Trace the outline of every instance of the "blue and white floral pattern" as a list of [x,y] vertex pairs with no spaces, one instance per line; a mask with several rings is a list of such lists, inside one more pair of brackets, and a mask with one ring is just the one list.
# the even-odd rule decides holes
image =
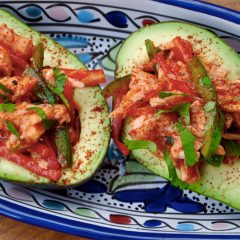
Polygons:
[[[133,160],[124,158],[112,143],[111,144],[103,166],[90,181],[78,187],[51,191],[19,186],[4,181],[0,182],[0,211],[4,214],[24,221],[83,236],[88,236],[93,238],[118,239],[158,239],[162,237],[175,237],[180,235],[184,237],[233,237],[240,236],[239,224],[240,214],[239,212],[219,202],[189,191],[183,191],[170,185],[167,181],[155,175]],[[215,32],[236,49],[240,53],[240,28],[238,24],[240,20],[239,14],[194,1],[184,2],[180,0],[162,1],[157,2],[143,1],[135,6],[134,1],[110,1],[90,1],[86,3],[79,1],[68,2],[64,1],[29,1],[9,1],[5,3],[0,3],[0,7],[9,11],[25,22],[48,35],[77,55],[79,59],[92,69],[103,68],[110,82],[113,78],[116,54],[123,40],[132,32],[145,25],[168,20],[190,21],[198,24]],[[203,14],[202,10],[211,15]]]

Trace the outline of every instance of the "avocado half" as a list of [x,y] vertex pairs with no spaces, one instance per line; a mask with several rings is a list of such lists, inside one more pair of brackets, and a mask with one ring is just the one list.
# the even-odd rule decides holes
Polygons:
[[[157,46],[173,39],[174,37],[179,36],[190,41],[193,45],[194,51],[199,53],[199,57],[204,64],[213,62],[230,71],[229,76],[229,81],[233,81],[240,78],[240,59],[237,53],[223,41],[211,32],[197,26],[188,23],[176,22],[164,22],[158,24],[147,26],[131,34],[123,44],[118,53],[116,61],[117,66],[116,71],[116,77],[118,78],[131,73],[131,68],[142,64],[143,62],[148,61],[148,57],[144,41],[148,39],[152,40]],[[223,164],[219,167],[215,167],[205,163],[201,169],[201,180],[189,186],[189,189],[196,192],[223,202],[235,208],[240,209],[240,161],[238,161],[232,166]],[[168,179],[168,169],[164,159],[156,156],[148,150],[141,149],[137,150],[133,150],[132,153],[133,157],[147,168],[156,174],[164,178]],[[125,126],[123,132],[123,139],[131,139],[129,132],[130,128],[128,124],[129,119],[125,121]]]
[[[110,136],[110,123],[108,107],[104,98],[101,93],[100,87],[86,87],[82,89],[76,88],[74,91],[74,98],[75,104],[79,107],[80,111],[79,113],[81,130],[79,140],[73,148],[73,164],[71,168],[62,170],[62,176],[58,182],[53,183],[46,178],[38,176],[23,168],[22,167],[3,158],[0,158],[0,179],[17,182],[32,184],[67,186],[81,184],[90,178],[96,171],[98,169],[104,158],[109,144]],[[17,19],[12,15],[6,11],[0,9],[0,24],[5,24],[10,28],[20,35],[33,40],[34,45],[41,41],[44,45],[44,66],[70,68],[87,68],[72,53],[51,39],[36,31],[31,28]]]

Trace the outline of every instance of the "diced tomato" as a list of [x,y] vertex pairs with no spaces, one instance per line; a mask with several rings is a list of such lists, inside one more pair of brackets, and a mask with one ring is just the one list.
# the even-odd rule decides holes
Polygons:
[[12,74],[14,76],[21,76],[23,74],[24,70],[25,69],[19,69],[21,68],[14,67]]
[[158,138],[154,138],[153,140],[157,145],[157,147],[159,151],[163,151],[165,146],[165,144],[164,139]]
[[54,134],[48,134],[45,132],[41,137],[42,142],[41,140],[41,142],[50,148],[54,151],[55,155],[57,155],[57,150],[54,139]]
[[[114,142],[119,150],[120,150],[123,155],[127,156],[129,153],[129,149],[119,140],[121,133],[123,125],[123,119],[121,118],[116,118],[112,120],[112,137],[114,141]],[[120,95],[116,95],[114,99],[114,109],[118,107],[120,105],[123,95],[124,94],[118,94]]]
[[184,61],[184,57],[182,53],[178,47],[174,47],[171,49],[174,55],[174,60],[179,61],[185,62]]
[[137,102],[133,105],[127,110],[127,115],[132,115],[135,111],[136,113],[136,109],[137,109],[143,105],[145,103],[151,98],[155,96],[159,93],[160,89],[156,89],[151,91],[146,95],[145,95],[144,99],[141,99],[143,100]]
[[154,65],[156,64],[154,62],[150,61],[151,62],[144,63],[141,68],[142,68],[143,71],[148,72],[154,72],[155,70]]
[[76,70],[72,69],[62,69],[68,77],[78,80],[79,80],[85,84],[87,86],[95,86],[106,82],[106,79],[104,73],[102,69],[98,70],[92,70],[80,69]]
[[194,95],[194,90],[192,88],[187,82],[183,81],[169,79],[167,88],[169,88],[166,90],[171,91],[176,90],[193,96]]
[[173,74],[176,75],[176,73],[174,71],[164,58],[162,52],[158,52],[160,53],[157,53],[154,57],[152,61],[156,62],[154,63],[159,63],[165,75],[169,74]]
[[80,80],[88,75],[88,71],[90,71],[82,68],[80,69],[60,69],[69,77],[71,77],[75,79]]
[[190,42],[186,40],[184,40],[180,37],[179,36],[175,38],[174,37],[173,42],[175,46],[172,50],[174,54],[175,59],[186,63],[190,61],[193,57],[193,51],[192,46]]
[[0,156],[6,159],[19,165],[33,173],[37,174],[36,175],[44,177],[49,179],[53,181],[57,181],[61,176],[61,170],[59,169],[50,169],[47,161],[46,163],[47,167],[41,167],[38,163],[37,161],[36,161],[32,158],[23,154],[19,153],[10,152],[4,145],[0,145]]
[[142,115],[150,114],[154,114],[155,111],[156,110],[149,105],[145,105],[147,106],[140,107],[135,109],[135,111],[127,113],[131,116],[134,117],[138,117]]
[[163,53],[161,52],[157,52],[154,57],[150,62],[143,64],[143,70],[149,72],[153,72],[154,70],[154,66],[155,64],[159,64],[165,75],[170,74],[172,74],[177,75],[177,74],[171,66],[166,60],[163,56]]
[[60,169],[60,166],[55,153],[51,146],[49,144],[48,146],[42,143],[37,143],[28,148],[31,153],[35,153],[40,156],[40,157],[48,162],[48,167],[51,169],[56,169],[54,170]]
[[12,62],[14,66],[24,70],[25,69],[28,64],[29,66],[28,62],[16,55],[15,53],[9,52],[9,55]]

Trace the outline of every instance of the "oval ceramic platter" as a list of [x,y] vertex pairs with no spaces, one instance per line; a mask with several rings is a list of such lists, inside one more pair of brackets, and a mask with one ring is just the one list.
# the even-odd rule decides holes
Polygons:
[[[183,191],[171,186],[163,179],[153,174],[137,163],[130,159],[126,160],[111,143],[104,165],[90,181],[81,186],[64,190],[50,191],[33,188],[26,188],[6,182],[0,182],[0,212],[5,215],[25,222],[81,236],[97,239],[138,239],[158,239],[162,237],[171,238],[240,238],[240,212],[233,209],[219,202],[189,191]],[[59,1],[14,1],[0,1],[0,7],[9,11],[25,22],[48,35],[73,52],[91,69],[103,68],[109,80],[113,79],[115,57],[122,42],[130,33],[145,25],[163,21],[176,20],[196,23],[216,33],[240,52],[240,14],[233,11],[196,1],[171,0],[149,1],[123,1],[93,0],[84,2],[80,1]]]

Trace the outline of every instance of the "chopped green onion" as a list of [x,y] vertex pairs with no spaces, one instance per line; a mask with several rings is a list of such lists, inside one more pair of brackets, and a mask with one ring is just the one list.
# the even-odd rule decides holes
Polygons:
[[190,108],[191,104],[189,103],[182,103],[177,106],[172,108],[173,109],[165,110],[159,110],[155,113],[158,115],[160,115],[162,113],[167,113],[177,111],[179,114],[184,120],[186,124],[190,124]]
[[180,93],[169,92],[165,91],[161,91],[159,94],[159,97],[163,99],[171,96],[190,96],[188,94]]
[[153,59],[155,55],[158,51],[158,48],[155,47],[153,41],[149,40],[151,39],[146,39],[145,42],[146,49],[148,54],[149,60]]
[[212,86],[212,84],[211,79],[207,76],[205,76],[200,79],[200,83],[204,86]]
[[8,120],[6,120],[6,124],[9,131],[12,133],[20,140],[20,134],[12,122]]
[[152,142],[154,141],[142,140],[124,140],[124,144],[130,149],[128,150],[143,149],[148,149],[152,152],[157,152],[157,147],[156,143]]
[[36,111],[39,116],[42,120],[44,126],[46,130],[50,129],[56,122],[56,120],[48,120],[47,117],[46,113],[40,108],[38,107],[32,107],[28,109]]
[[54,66],[53,70],[55,81],[55,92],[58,93],[62,93],[64,91],[64,87],[67,80],[67,78],[65,74],[60,72],[60,69],[55,67]]
[[5,87],[4,85],[0,83],[0,89],[9,94],[13,94],[12,90],[11,90],[7,88],[6,89],[6,85]]
[[175,166],[174,166],[171,158],[166,148],[164,150],[164,158],[166,162],[168,169],[169,175],[169,179],[172,185],[173,185],[182,189],[186,189],[188,188],[188,184],[179,179],[177,174]]
[[209,148],[209,152],[205,159],[207,160],[214,154],[220,143],[222,138],[222,132],[224,124],[224,117],[220,110],[219,111],[219,125],[218,122],[218,117],[216,116],[214,120],[214,130],[213,128],[212,136],[211,140],[212,140],[211,144]]
[[70,106],[70,105],[68,101],[64,95],[63,93],[60,93],[57,91],[56,90],[53,86],[49,84],[48,86],[51,91],[57,95],[58,95],[58,96],[63,102],[67,107],[69,110]]
[[64,95],[63,93],[65,84],[67,80],[67,78],[65,74],[60,72],[60,69],[55,67],[53,70],[55,81],[55,86],[53,86],[50,84],[48,84],[48,88],[60,98],[67,107],[69,110],[70,106],[70,105],[68,101]]
[[177,109],[180,115],[185,121],[186,124],[190,124],[190,108],[191,104],[189,103],[183,103],[185,104],[181,104],[177,106]]
[[182,144],[185,157],[185,162],[187,166],[193,166],[196,162],[197,164],[198,158],[194,148],[194,144],[195,138],[193,134],[191,133],[189,129],[184,126],[181,122],[178,122],[176,125],[177,130],[180,136]]
[[11,113],[15,111],[16,107],[16,105],[11,103],[6,103],[4,104],[0,104],[0,112],[11,112]]
[[54,104],[56,103],[56,99],[54,95],[48,88],[47,84],[46,83],[42,77],[32,68],[31,67],[27,67],[24,72],[23,75],[26,76],[30,76],[38,80],[38,84],[36,88],[36,95],[37,95],[39,99],[43,100],[43,101],[53,105]]

